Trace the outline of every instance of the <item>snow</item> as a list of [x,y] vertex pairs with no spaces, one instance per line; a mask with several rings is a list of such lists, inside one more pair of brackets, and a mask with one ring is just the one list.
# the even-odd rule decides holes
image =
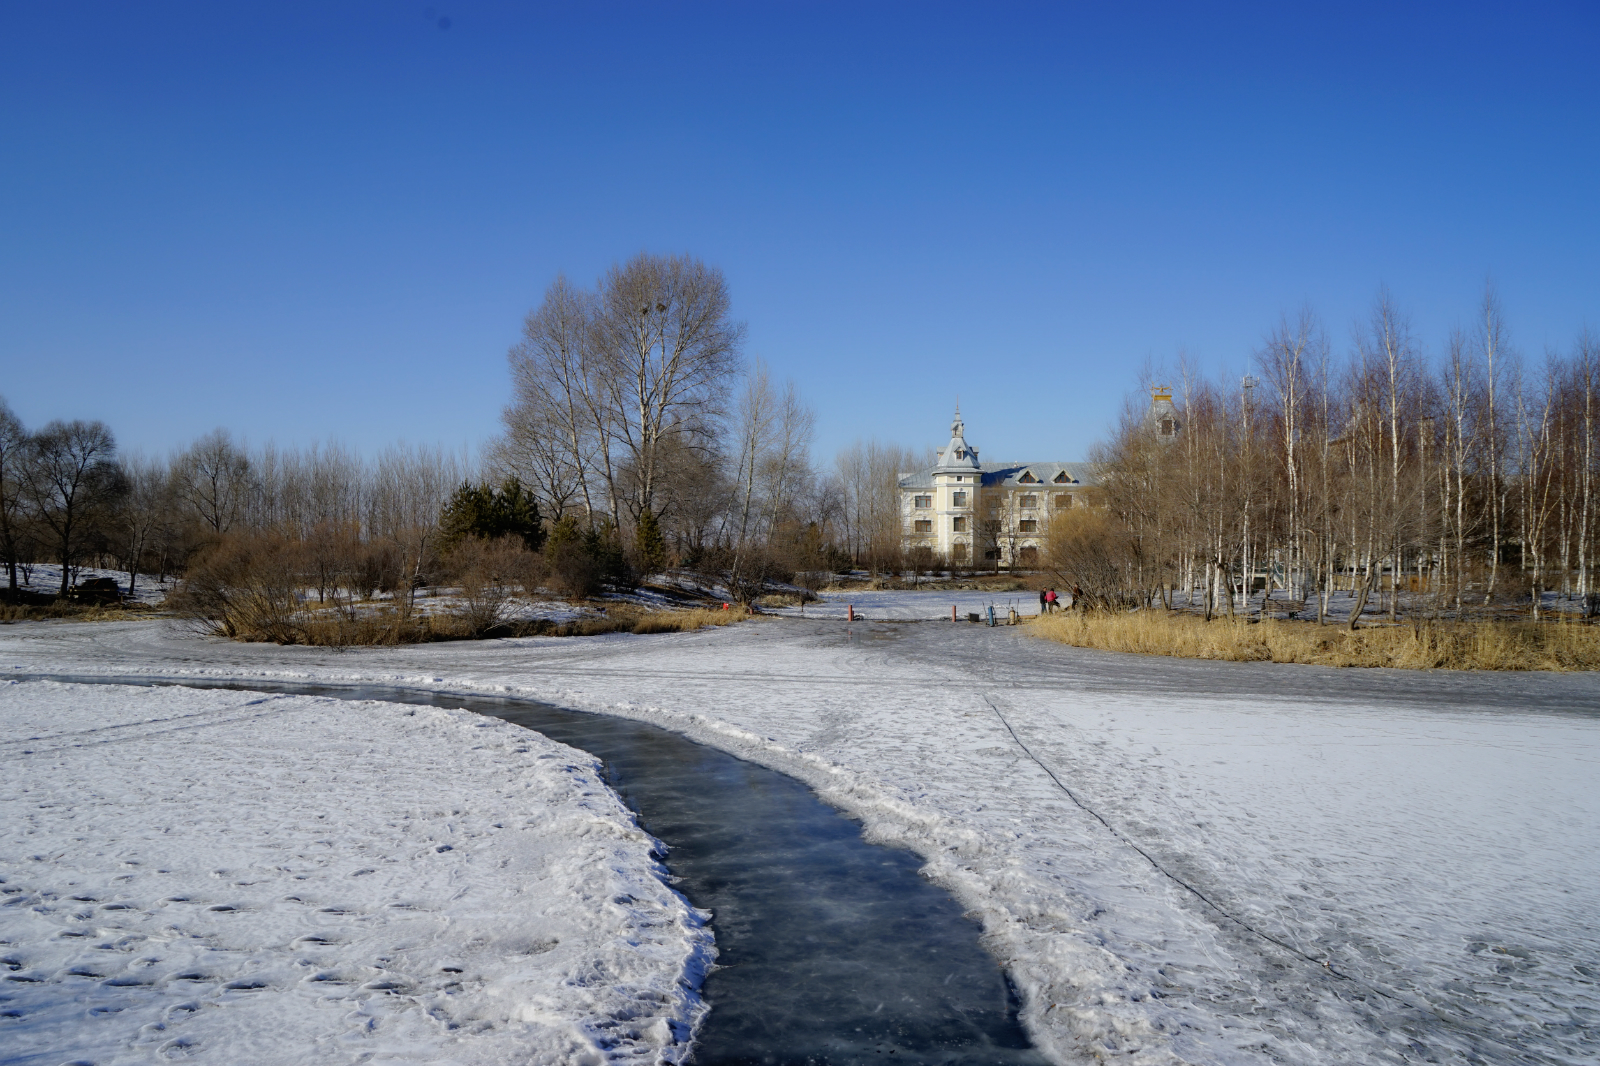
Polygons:
[[[51,595],[59,593],[62,567],[54,563],[37,563],[18,568],[18,588],[23,591]],[[169,575],[159,582],[156,575],[142,573],[138,576],[132,601],[152,606],[160,605],[177,583],[177,579]],[[126,594],[129,578],[128,572],[90,567],[75,567],[69,575],[69,582],[74,585],[96,578],[110,578],[116,581],[121,592]],[[8,581],[8,577],[0,571],[0,582]]]
[[830,591],[820,593],[817,600],[798,607],[777,608],[770,611],[785,617],[846,620],[852,607],[858,621],[948,621],[953,607],[964,624],[969,613],[976,613],[986,619],[988,607],[994,606],[997,620],[1004,622],[1008,608],[1015,608],[1020,615],[1036,615],[1039,609],[1037,591],[1025,590],[1004,591],[964,590],[916,592],[862,589],[838,592]]
[[0,921],[0,1058],[9,1063],[132,1063],[171,1057],[217,1062],[672,1062],[680,1059],[704,1006],[691,989],[712,952],[704,918],[664,884],[651,839],[603,783],[595,759],[526,730],[461,711],[241,692],[0,682]]
[[1590,675],[1353,671],[1287,665],[1214,663],[1092,652],[1028,638],[1023,629],[938,622],[988,593],[849,593],[867,623],[795,615],[685,634],[531,639],[345,651],[228,644],[150,621],[0,631],[0,670],[365,681],[447,691],[515,694],[653,722],[808,781],[825,799],[861,818],[871,838],[912,848],[974,915],[1023,996],[1023,1022],[1055,1061],[1345,1064],[1352,1061],[1576,1062],[1600,1058],[1600,929],[1600,801],[1591,785],[1600,759],[1600,678]]

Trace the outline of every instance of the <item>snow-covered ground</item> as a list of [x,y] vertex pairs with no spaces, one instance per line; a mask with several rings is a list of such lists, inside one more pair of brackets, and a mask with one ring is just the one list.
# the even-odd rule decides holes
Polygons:
[[712,951],[704,920],[662,882],[650,839],[601,780],[595,759],[529,731],[460,711],[237,692],[13,682],[0,683],[0,1062],[22,1064],[151,1062],[171,1057],[218,1063],[394,1062],[575,1063],[678,1061],[703,1007],[683,978],[697,979]]
[[770,613],[795,618],[845,620],[852,608],[857,619],[864,621],[949,621],[953,607],[958,619],[965,624],[968,613],[977,613],[986,620],[989,606],[994,607],[998,621],[1005,622],[1008,608],[1015,608],[1020,615],[1033,615],[1039,612],[1038,593],[1028,590],[1000,592],[965,590],[922,592],[853,590],[820,593],[817,600],[800,606],[770,609]]
[[[19,588],[25,591],[50,595],[59,593],[62,569],[56,563],[37,563],[24,570],[19,567]],[[133,601],[153,606],[161,604],[167,595],[177,585],[177,579],[170,575],[159,581],[156,575],[140,574],[134,586]],[[124,596],[128,590],[129,575],[126,571],[81,567],[69,574],[69,582],[75,584],[98,578],[110,578],[116,581]],[[0,571],[0,583],[9,579]]]
[[1146,658],[1070,648],[1027,638],[1022,630],[933,620],[981,606],[952,593],[851,594],[859,612],[904,622],[787,617],[686,634],[517,640],[342,651],[238,645],[197,638],[161,621],[6,628],[0,632],[0,670],[384,681],[437,690],[512,693],[655,722],[809,781],[830,801],[862,818],[870,835],[922,853],[928,875],[951,889],[984,925],[986,942],[1011,972],[1024,998],[1023,1017],[1042,1049],[1063,1063],[1100,1057],[1136,1063],[1575,1062],[1600,1059],[1600,799],[1592,785],[1600,759],[1600,678],[1590,675],[1403,673]]

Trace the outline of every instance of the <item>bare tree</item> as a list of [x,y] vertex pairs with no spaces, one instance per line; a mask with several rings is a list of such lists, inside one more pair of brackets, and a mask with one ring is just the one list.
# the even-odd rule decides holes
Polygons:
[[1357,344],[1364,362],[1370,359],[1378,366],[1382,384],[1381,401],[1385,426],[1388,473],[1386,492],[1388,506],[1385,513],[1386,551],[1391,560],[1390,614],[1391,622],[1397,617],[1405,526],[1413,512],[1408,505],[1411,485],[1410,470],[1402,471],[1403,461],[1407,457],[1406,437],[1401,428],[1414,387],[1417,352],[1407,319],[1397,308],[1388,289],[1380,288],[1368,327],[1358,333]]
[[632,469],[633,479],[625,500],[617,499],[619,486],[613,485],[613,511],[625,505],[634,521],[644,510],[661,510],[657,498],[667,487],[661,482],[663,442],[670,436],[713,434],[731,378],[737,370],[745,327],[729,318],[730,299],[722,273],[692,257],[640,255],[611,269],[602,281],[598,303],[596,342],[615,436]]
[[809,450],[815,428],[815,413],[803,401],[793,380],[786,382],[777,404],[775,432],[763,469],[767,482],[767,535],[769,539],[776,536],[780,518],[809,481],[811,473]]
[[28,453],[28,437],[22,423],[0,398],[0,553],[7,570],[10,590],[14,595],[18,589],[17,569],[21,534],[24,474],[24,466]]
[[166,515],[171,511],[173,503],[173,482],[167,464],[141,457],[123,461],[127,492],[117,513],[122,539],[125,569],[129,576],[127,594],[131,597],[135,592],[139,570],[147,545],[157,534]]
[[761,467],[774,440],[777,400],[772,389],[766,366],[758,360],[746,378],[745,386],[737,401],[735,415],[737,453],[735,479],[738,497],[735,502],[736,514],[733,531],[734,547],[732,578],[735,585],[739,584],[750,541],[752,516],[758,513],[759,503],[756,497]]
[[[590,529],[595,528],[596,490],[614,486],[611,446],[614,419],[595,344],[594,297],[572,286],[563,275],[550,285],[540,306],[525,318],[522,338],[508,353],[513,385],[513,400],[502,416],[507,431],[498,455],[502,464],[539,493],[550,521],[560,520],[575,499],[580,500]],[[608,493],[605,512],[612,508]]]
[[61,422],[53,421],[30,440],[30,460],[26,468],[26,490],[39,516],[52,535],[61,565],[60,595],[64,597],[70,588],[70,571],[75,564],[81,540],[94,522],[104,517],[125,490],[125,479],[115,460],[115,439],[105,423],[85,421]]
[[215,534],[225,534],[239,521],[246,507],[251,487],[251,464],[244,450],[235,444],[228,430],[219,427],[190,445],[175,461],[176,494],[193,509],[207,527]]
[[1489,548],[1489,576],[1484,603],[1492,602],[1498,581],[1504,500],[1502,411],[1497,401],[1499,383],[1510,355],[1508,337],[1497,295],[1491,285],[1487,285],[1481,305],[1476,342],[1483,359],[1484,403],[1480,416],[1482,424],[1481,435],[1485,444],[1488,464],[1487,482],[1490,535]]
[[1300,451],[1300,433],[1310,371],[1326,342],[1321,327],[1312,311],[1306,307],[1292,323],[1286,318],[1280,321],[1257,356],[1264,375],[1277,393],[1282,462],[1286,480],[1287,527],[1289,532],[1286,573],[1292,599],[1299,592],[1303,559],[1300,513],[1303,505],[1301,479],[1303,456]]

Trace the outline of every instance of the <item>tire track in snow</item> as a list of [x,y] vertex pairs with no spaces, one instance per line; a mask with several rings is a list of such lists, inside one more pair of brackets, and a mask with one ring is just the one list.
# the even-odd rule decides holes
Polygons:
[[1414,1002],[1399,993],[1381,988],[1335,967],[1330,959],[1318,959],[1297,947],[1254,926],[1215,901],[1193,884],[1171,871],[1147,850],[1079,798],[1048,765],[1038,758],[1020,737],[993,699],[986,693],[982,697],[1018,746],[1078,808],[1093,818],[1117,839],[1139,854],[1159,873],[1227,920],[1251,934],[1332,975],[1396,1004],[1433,1018],[1443,1025],[1471,1038],[1491,1043],[1523,1056],[1535,1057],[1536,1053],[1493,1034],[1465,1020],[1442,1014],[1431,1004]]
[[[283,700],[289,697],[273,695],[257,699],[232,707],[163,719],[131,723],[13,741],[0,742],[0,755],[40,755],[111,744],[128,743],[156,736],[224,726],[268,716],[272,712],[264,710],[245,714],[234,713],[245,709]],[[73,737],[99,738],[46,746],[27,746],[66,740]],[[162,728],[147,728],[196,718],[205,720]],[[102,735],[117,730],[124,730],[111,737]]]

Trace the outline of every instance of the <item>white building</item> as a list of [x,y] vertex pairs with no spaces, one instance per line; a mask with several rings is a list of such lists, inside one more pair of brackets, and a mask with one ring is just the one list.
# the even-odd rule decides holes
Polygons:
[[899,480],[903,544],[907,553],[962,566],[982,564],[1025,567],[1036,565],[1053,516],[1086,503],[1098,482],[1094,464],[1057,462],[1009,463],[981,463],[977,449],[964,440],[964,424],[957,409],[948,445],[939,452],[936,465],[929,470],[901,475]]

